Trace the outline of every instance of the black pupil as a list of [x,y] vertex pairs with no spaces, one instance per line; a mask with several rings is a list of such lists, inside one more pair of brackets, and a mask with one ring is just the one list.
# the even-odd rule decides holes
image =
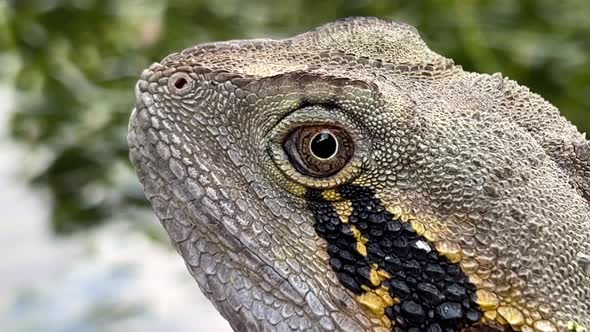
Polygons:
[[335,137],[330,133],[325,133],[325,132],[316,135],[312,140],[310,145],[311,151],[317,158],[327,159],[331,157],[336,153],[337,149],[337,142]]

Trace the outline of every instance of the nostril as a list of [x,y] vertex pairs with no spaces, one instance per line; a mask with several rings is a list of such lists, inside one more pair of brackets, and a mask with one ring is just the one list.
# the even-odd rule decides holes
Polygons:
[[180,95],[184,95],[190,92],[192,87],[193,80],[187,73],[183,72],[177,72],[170,77],[168,83],[168,87],[173,94]]
[[180,89],[184,88],[187,83],[188,83],[186,79],[182,77],[175,80],[174,85],[177,89]]

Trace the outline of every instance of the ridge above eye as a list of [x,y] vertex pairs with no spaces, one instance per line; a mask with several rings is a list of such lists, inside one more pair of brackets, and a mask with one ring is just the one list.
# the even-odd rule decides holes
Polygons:
[[354,143],[351,137],[344,129],[329,125],[304,125],[294,129],[287,137],[283,144],[283,148],[291,164],[300,172],[309,176],[319,178],[331,176],[341,170],[349,161],[353,155],[354,151]]

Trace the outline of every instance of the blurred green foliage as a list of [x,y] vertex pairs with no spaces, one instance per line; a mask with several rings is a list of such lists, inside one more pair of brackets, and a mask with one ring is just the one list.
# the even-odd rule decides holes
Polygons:
[[65,233],[96,224],[125,209],[145,204],[139,185],[133,178],[127,158],[126,135],[127,122],[133,102],[133,85],[142,68],[170,53],[204,41],[258,37],[278,37],[291,35],[339,18],[350,16],[376,16],[406,22],[417,27],[432,49],[454,60],[468,70],[492,73],[499,71],[527,86],[553,103],[583,131],[590,131],[590,19],[590,4],[587,0],[467,1],[441,1],[344,0],[334,1],[296,0],[285,1],[261,0],[0,0],[0,75],[18,90],[17,110],[12,117],[10,132],[30,149],[32,156],[42,156],[44,167],[35,171],[31,182],[48,187],[53,195],[53,226],[56,231]]

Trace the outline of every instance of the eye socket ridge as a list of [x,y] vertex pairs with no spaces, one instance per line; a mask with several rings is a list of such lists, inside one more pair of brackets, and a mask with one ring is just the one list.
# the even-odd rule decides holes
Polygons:
[[320,178],[328,177],[337,173],[347,165],[354,153],[354,143],[351,137],[347,131],[334,125],[322,124],[315,125],[303,125],[292,130],[283,143],[283,148],[289,160],[295,169],[304,174],[311,177]]

